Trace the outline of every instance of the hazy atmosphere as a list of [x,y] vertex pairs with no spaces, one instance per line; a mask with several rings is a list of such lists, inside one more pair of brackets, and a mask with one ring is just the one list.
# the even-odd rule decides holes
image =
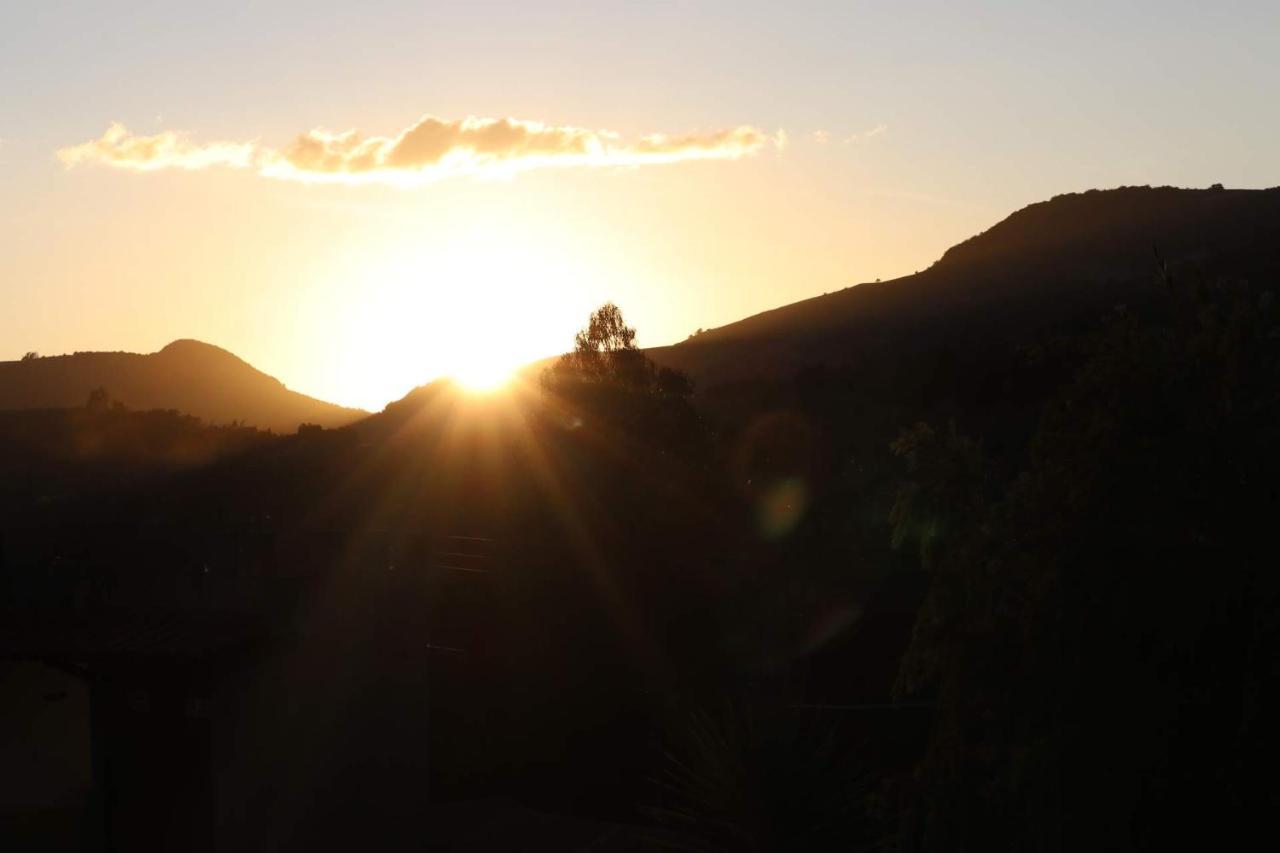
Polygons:
[[1280,806],[1280,554],[1280,4],[1175,2],[169,3],[7,2],[0,11],[0,848],[27,853],[538,853],[747,853],[1251,850],[1273,833]]
[[[679,3],[257,4],[11,3],[0,12],[0,323],[6,358],[87,350],[154,351],[178,336],[215,342],[306,394],[375,410],[437,374],[498,371],[559,351],[581,315],[608,298],[626,307],[644,345],[663,344],[771,307],[865,281],[913,273],[1013,209],[1062,192],[1125,184],[1267,186],[1275,183],[1280,71],[1274,59],[1280,12],[1273,3],[800,3]],[[512,119],[543,128],[541,140],[490,137],[491,151],[458,159],[461,126]],[[373,168],[369,158],[426,118],[439,119],[434,137]]]

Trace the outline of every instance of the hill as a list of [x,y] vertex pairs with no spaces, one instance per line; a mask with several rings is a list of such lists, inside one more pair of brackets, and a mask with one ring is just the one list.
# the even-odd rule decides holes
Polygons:
[[[951,251],[924,273],[784,307],[652,354],[695,371],[707,405],[638,405],[629,385],[474,396],[437,382],[348,427],[274,436],[101,406],[0,416],[0,446],[14,449],[6,485],[20,511],[0,514],[0,590],[24,607],[11,649],[69,648],[57,626],[128,609],[166,617],[124,650],[149,653],[157,638],[221,639],[232,626],[189,615],[247,613],[255,624],[287,626],[215,702],[233,747],[218,779],[219,833],[235,849],[294,830],[254,804],[280,790],[288,803],[318,803],[309,833],[284,849],[326,849],[341,833],[418,824],[427,795],[472,802],[491,796],[638,822],[662,774],[659,807],[685,809],[716,850],[721,826],[771,836],[759,849],[831,849],[836,843],[776,843],[821,828],[870,847],[897,839],[913,849],[1167,849],[1180,837],[1250,836],[1277,805],[1266,757],[1275,753],[1277,590],[1269,522],[1278,513],[1280,314],[1274,295],[1279,194],[1140,188],[1060,197],[1022,211]],[[75,652],[114,656],[121,648],[80,641]],[[33,604],[62,607],[54,622]]]
[[240,423],[281,432],[294,432],[303,421],[329,427],[345,425],[367,414],[360,410],[341,407],[287,389],[280,381],[260,371],[224,349],[194,340],[177,340],[152,355],[120,352],[83,352],[67,355],[0,362],[0,410],[64,408],[83,406],[94,388],[105,388],[114,399],[135,410],[174,409],[212,423]]
[[690,372],[701,392],[731,382],[785,378],[806,367],[854,368],[864,379],[897,383],[906,363],[944,364],[974,357],[974,349],[1003,352],[1090,319],[1120,303],[1137,310],[1153,300],[1159,263],[1193,276],[1265,279],[1280,271],[1280,189],[1244,190],[1126,187],[1063,195],[1021,209],[983,233],[954,246],[927,270],[891,281],[862,284],[771,310],[707,332],[681,343],[648,351],[656,362]]

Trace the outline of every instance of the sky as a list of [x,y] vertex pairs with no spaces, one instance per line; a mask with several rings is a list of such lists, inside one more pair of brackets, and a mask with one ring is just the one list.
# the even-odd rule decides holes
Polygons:
[[620,305],[643,345],[666,344],[769,308],[862,282],[910,274],[1022,206],[1065,192],[1124,185],[1264,187],[1280,184],[1280,4],[1273,2],[989,2],[414,3],[76,2],[13,0],[0,13],[0,358],[90,350],[155,351],[176,338],[195,338],[222,346],[303,393],[374,410],[437,375],[483,376],[566,348],[592,309],[608,299]]

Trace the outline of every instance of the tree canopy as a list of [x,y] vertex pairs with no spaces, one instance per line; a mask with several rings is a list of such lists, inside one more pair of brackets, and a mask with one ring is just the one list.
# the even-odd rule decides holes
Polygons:
[[573,350],[563,356],[544,376],[544,386],[563,394],[575,385],[607,386],[625,391],[679,398],[689,397],[694,389],[687,374],[667,368],[659,368],[635,345],[636,329],[627,324],[619,307],[610,301],[591,313],[585,327],[576,332]]

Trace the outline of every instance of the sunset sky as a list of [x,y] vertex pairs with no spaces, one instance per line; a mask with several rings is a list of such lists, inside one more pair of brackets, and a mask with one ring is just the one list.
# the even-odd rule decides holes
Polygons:
[[0,356],[92,350],[154,351],[175,338],[196,338],[225,347],[300,392],[374,409],[436,375],[521,363],[565,348],[593,306],[618,302],[646,345],[669,343],[768,308],[864,281],[909,274],[1019,207],[1064,192],[1126,184],[1258,187],[1280,184],[1280,2],[914,3],[331,3],[14,2],[0,10]]

